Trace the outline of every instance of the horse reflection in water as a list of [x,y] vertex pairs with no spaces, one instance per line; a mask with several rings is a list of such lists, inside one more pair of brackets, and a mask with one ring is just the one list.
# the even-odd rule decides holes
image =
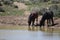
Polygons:
[[30,29],[33,27],[29,28],[28,27],[28,31],[39,31],[46,32],[53,33],[55,30],[55,28],[51,27],[45,27],[47,28],[43,27],[45,28],[34,27],[34,29]]

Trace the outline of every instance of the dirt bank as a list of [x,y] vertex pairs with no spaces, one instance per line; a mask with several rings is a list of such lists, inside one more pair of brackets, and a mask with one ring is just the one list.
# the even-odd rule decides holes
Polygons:
[[[5,24],[18,25],[25,25],[25,27],[28,23],[27,24],[28,20],[28,16],[26,15],[22,15],[24,16],[0,16],[0,24]],[[59,19],[54,18],[54,22],[59,24],[56,26],[60,26],[60,19],[58,18]],[[41,21],[40,20],[42,16],[39,16],[38,20],[39,19],[38,21]],[[39,23],[40,22],[38,22],[38,23]]]
[[0,24],[6,24],[17,25],[27,25],[27,17],[25,16],[0,16]]

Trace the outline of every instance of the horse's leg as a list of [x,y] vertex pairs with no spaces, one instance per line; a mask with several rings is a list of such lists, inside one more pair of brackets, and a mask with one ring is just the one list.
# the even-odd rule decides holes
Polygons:
[[51,19],[49,19],[49,24],[51,24]]
[[51,10],[51,17],[52,25],[54,25],[54,21],[53,18],[54,14]]
[[40,30],[43,29],[41,27],[43,27],[44,29],[45,22],[42,21],[40,24]]
[[34,26],[35,20],[36,19],[32,20],[32,26]]
[[45,26],[45,21],[43,21],[43,26]]
[[49,19],[47,19],[47,25],[49,28]]
[[31,30],[30,25],[31,25],[31,21],[32,20],[28,21],[28,30]]
[[32,30],[34,30],[34,26],[35,20],[34,18],[32,21]]
[[38,25],[38,18],[36,18],[36,25]]
[[41,27],[45,24],[43,24],[43,20],[41,20],[39,26],[41,31]]
[[42,22],[41,20],[39,24],[39,25],[41,29],[42,23]]
[[41,21],[39,25],[40,28],[39,28],[41,31],[41,25],[42,27]]
[[52,23],[52,25],[54,25],[54,21],[52,17],[51,19]]

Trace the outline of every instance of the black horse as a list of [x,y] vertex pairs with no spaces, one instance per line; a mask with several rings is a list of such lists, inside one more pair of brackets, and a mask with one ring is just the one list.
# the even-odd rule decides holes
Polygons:
[[53,12],[51,11],[49,12],[45,12],[45,14],[43,14],[42,18],[39,25],[40,25],[40,27],[45,25],[45,20],[47,20],[47,26],[49,26],[48,23],[52,22],[52,25],[54,25],[53,16]]
[[30,26],[32,24],[33,27],[36,20],[36,26],[38,23],[38,12],[33,12],[29,15],[28,20],[28,26]]

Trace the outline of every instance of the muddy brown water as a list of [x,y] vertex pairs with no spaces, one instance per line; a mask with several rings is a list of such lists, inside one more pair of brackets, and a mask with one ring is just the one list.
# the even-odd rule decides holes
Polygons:
[[[48,29],[50,30],[44,30],[40,29],[42,30],[36,30],[38,31],[34,30],[36,31],[30,30],[0,30],[0,40],[60,40],[60,32],[54,32],[54,30],[50,29],[52,30]],[[49,32],[48,33],[48,31],[49,31]]]

